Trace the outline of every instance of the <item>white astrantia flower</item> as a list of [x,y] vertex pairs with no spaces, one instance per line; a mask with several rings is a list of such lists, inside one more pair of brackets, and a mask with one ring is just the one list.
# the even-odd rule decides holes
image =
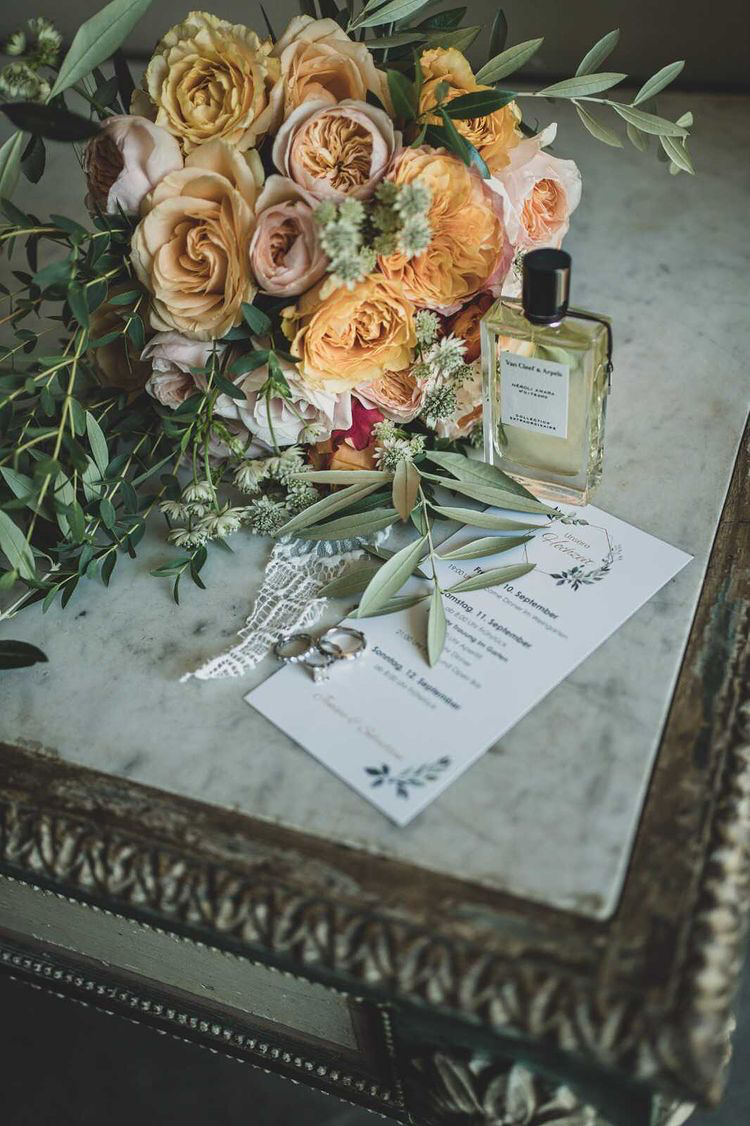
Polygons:
[[206,542],[207,537],[205,533],[197,529],[175,528],[169,532],[167,538],[170,543],[180,548],[193,548],[201,546]]
[[187,504],[204,503],[210,503],[213,499],[214,494],[210,485],[206,482],[192,482],[183,489],[182,496],[183,501]]
[[171,500],[166,500],[160,503],[160,511],[169,519],[174,521],[178,521],[187,519],[189,515],[189,510],[187,506],[179,501]]
[[393,473],[402,462],[412,462],[416,456],[423,453],[425,445],[424,437],[419,434],[410,439],[399,437],[389,437],[379,444],[375,452],[375,460],[379,468]]
[[240,528],[246,515],[246,509],[226,505],[219,511],[204,517],[197,526],[198,532],[204,532],[207,538],[222,538],[235,532]]

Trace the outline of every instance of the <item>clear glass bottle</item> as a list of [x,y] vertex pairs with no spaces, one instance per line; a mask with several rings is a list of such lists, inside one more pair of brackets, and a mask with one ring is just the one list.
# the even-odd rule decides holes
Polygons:
[[579,309],[568,309],[571,256],[560,250],[531,251],[524,257],[522,300],[500,298],[486,313],[481,326],[483,385],[484,460],[502,469],[545,501],[585,504],[601,478],[606,404],[611,375],[612,339],[609,319]]

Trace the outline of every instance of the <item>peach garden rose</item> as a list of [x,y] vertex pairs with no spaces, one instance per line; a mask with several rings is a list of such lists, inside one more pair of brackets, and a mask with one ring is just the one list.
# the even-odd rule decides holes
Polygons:
[[569,228],[570,216],[579,204],[581,196],[581,176],[575,161],[558,158],[545,151],[545,147],[555,139],[556,127],[550,126],[536,137],[522,142],[513,150],[509,164],[496,178],[507,198],[509,205],[509,223],[517,249],[524,251],[545,247],[559,248]]
[[284,95],[284,115],[288,116],[298,106],[310,100],[323,100],[332,105],[348,99],[365,101],[368,92],[373,92],[388,109],[390,103],[386,75],[376,67],[372,54],[365,44],[352,40],[332,18],[314,19],[308,15],[298,15],[292,19],[272,51],[272,55],[279,59]]
[[432,233],[431,241],[425,252],[409,260],[399,252],[380,259],[380,268],[387,277],[401,282],[408,297],[417,305],[449,313],[453,312],[479,291],[497,285],[506,274],[512,257],[512,247],[504,226],[502,198],[487,186],[475,170],[468,167],[457,157],[440,150],[423,148],[401,150],[388,177],[397,185],[408,184],[418,180],[430,190],[432,200],[428,215]]
[[[421,52],[420,63],[423,79],[419,99],[420,114],[428,113],[438,102],[438,86],[447,87],[439,100],[446,102],[471,92],[493,89],[477,83],[468,60],[455,48],[436,48]],[[454,120],[455,127],[478,151],[492,173],[507,166],[512,149],[523,139],[518,126],[521,115],[514,101],[490,114],[481,117]],[[429,120],[440,123],[438,115],[431,115]]]
[[336,391],[350,390],[361,383],[379,379],[387,372],[400,372],[410,367],[416,342],[413,307],[399,282],[374,273],[350,289],[342,285],[324,297],[321,285],[303,295],[297,304],[284,311],[283,329],[291,342],[291,353],[300,360],[303,381],[312,388]]
[[207,140],[223,139],[243,151],[255,145],[280,119],[282,91],[278,85],[281,64],[271,54],[271,40],[261,40],[255,32],[242,25],[233,25],[207,12],[191,12],[184,21],[171,28],[159,43],[145,73],[142,90],[134,95],[133,110],[155,118],[156,122],[176,137],[186,154]]
[[254,178],[243,158],[218,141],[189,157],[184,169],[167,175],[142,204],[142,219],[133,235],[132,260],[136,275],[151,294],[150,325],[160,331],[174,330],[199,341],[223,337],[241,318],[241,303],[251,301],[257,289],[250,270],[248,250],[255,223],[253,206],[256,187]]

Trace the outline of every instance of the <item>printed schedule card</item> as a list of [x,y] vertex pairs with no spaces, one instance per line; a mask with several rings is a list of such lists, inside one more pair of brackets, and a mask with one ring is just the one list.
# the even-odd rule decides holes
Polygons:
[[[690,556],[593,506],[567,510],[564,518],[542,524],[529,543],[481,560],[443,561],[438,568],[448,625],[446,643],[440,662],[432,669],[426,661],[426,602],[395,614],[344,622],[364,631],[367,641],[366,655],[355,661],[337,663],[327,680],[316,683],[302,666],[285,666],[245,697],[248,702],[399,826],[409,822],[691,560]],[[451,595],[446,589],[479,571],[522,562],[534,563],[534,570],[504,586]],[[487,532],[464,528],[438,549],[454,548]],[[418,578],[405,591],[419,590]]]

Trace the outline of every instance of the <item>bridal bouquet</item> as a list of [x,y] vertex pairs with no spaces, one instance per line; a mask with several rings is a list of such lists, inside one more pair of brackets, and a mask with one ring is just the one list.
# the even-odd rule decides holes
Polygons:
[[[478,322],[497,295],[517,293],[521,258],[531,248],[560,245],[582,193],[577,165],[550,152],[556,125],[536,126],[536,113],[558,99],[571,100],[584,127],[608,146],[623,143],[602,114],[614,115],[638,149],[653,138],[672,172],[693,171],[685,143],[691,115],[674,122],[657,115],[653,99],[681,71],[682,62],[665,66],[627,103],[605,95],[627,76],[600,69],[619,38],[612,31],[587,52],[574,76],[534,92],[513,90],[510,78],[542,45],[541,38],[506,47],[506,18],[499,12],[488,37],[490,58],[476,72],[464,54],[482,29],[463,25],[465,7],[438,11],[431,0],[358,0],[302,2],[303,13],[277,34],[264,14],[263,32],[195,11],[163,35],[136,88],[119,47],[149,0],[115,0],[81,27],[62,59],[60,35],[45,19],[31,19],[4,44],[11,60],[0,73],[1,108],[18,130],[0,150],[1,246],[14,257],[13,289],[2,288],[10,334],[0,365],[0,589],[23,583],[22,601],[67,602],[84,579],[109,582],[118,560],[135,552],[151,511],[162,511],[176,555],[155,572],[173,579],[175,597],[183,573],[200,585],[208,548],[243,528],[264,536],[296,535],[327,540],[368,538],[398,521],[413,522],[418,538],[394,555],[382,550],[348,582],[347,592],[364,591],[361,614],[399,607],[399,587],[434,554],[432,520],[449,519],[522,536],[535,526],[448,503],[442,490],[522,513],[551,514],[518,484],[466,454],[481,432]],[[44,175],[46,138],[76,144],[90,222],[57,214],[41,219],[10,198],[21,170],[32,182]],[[436,660],[442,641],[440,590],[436,578],[430,600],[430,656]],[[489,536],[463,550],[489,556],[520,541]],[[501,566],[476,577],[486,585],[511,577]],[[523,99],[535,99],[531,125],[521,113]]]

